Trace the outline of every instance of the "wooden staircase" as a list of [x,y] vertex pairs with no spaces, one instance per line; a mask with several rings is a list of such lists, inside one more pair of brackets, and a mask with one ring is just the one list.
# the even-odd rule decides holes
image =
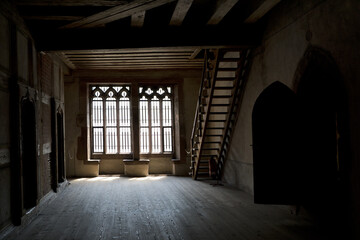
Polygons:
[[250,50],[236,49],[216,49],[205,51],[203,73],[193,128],[191,142],[191,174],[194,179],[221,179],[223,167],[226,159],[233,130],[245,83],[246,72],[248,64],[248,58]]

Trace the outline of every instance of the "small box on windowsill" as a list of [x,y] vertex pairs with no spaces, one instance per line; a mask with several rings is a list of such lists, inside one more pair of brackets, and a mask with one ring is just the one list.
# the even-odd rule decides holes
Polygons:
[[138,177],[144,177],[149,175],[149,164],[150,160],[148,159],[142,159],[138,160],[130,159],[125,159],[123,160],[124,164],[124,172],[125,176]]

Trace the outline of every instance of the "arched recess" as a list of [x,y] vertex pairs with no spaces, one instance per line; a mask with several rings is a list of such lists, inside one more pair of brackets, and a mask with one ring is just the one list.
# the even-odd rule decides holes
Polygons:
[[306,144],[304,147],[304,160],[307,166],[307,187],[303,205],[328,222],[346,223],[346,210],[348,191],[348,170],[349,172],[348,162],[349,156],[347,108],[345,87],[339,70],[335,62],[329,53],[321,49],[314,47],[309,47],[299,65],[294,80],[294,88],[301,104],[301,114],[302,114]]
[[254,184],[254,199],[255,203],[270,204],[298,204],[302,192],[303,166],[300,160],[299,138],[298,137],[301,133],[298,110],[298,102],[295,93],[285,85],[277,81],[268,86],[260,95],[256,101],[253,109],[252,118],[253,142],[253,162]]
[[65,171],[64,152],[64,127],[63,125],[64,121],[63,116],[63,112],[61,108],[59,107],[57,111],[57,117],[56,121],[57,125],[57,150],[58,170],[58,183],[64,182],[65,178],[66,178]]
[[21,104],[21,159],[22,181],[23,207],[25,209],[29,209],[33,207],[37,204],[37,197],[38,193],[37,184],[37,166],[36,143],[36,117],[35,104],[33,100],[27,96],[22,99]]

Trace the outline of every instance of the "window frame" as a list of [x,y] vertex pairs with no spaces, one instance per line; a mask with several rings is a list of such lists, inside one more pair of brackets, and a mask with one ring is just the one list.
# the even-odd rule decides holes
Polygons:
[[172,147],[171,151],[164,151],[164,128],[169,126],[163,126],[163,99],[159,98],[160,126],[159,125],[160,131],[160,142],[161,148],[160,152],[152,153],[151,149],[152,147],[152,135],[151,131],[152,127],[151,120],[151,100],[150,96],[147,100],[148,104],[148,121],[149,137],[148,135],[149,143],[149,153],[141,153],[141,148],[140,144],[141,140],[140,131],[141,127],[140,122],[140,105],[141,99],[144,94],[140,94],[140,90],[138,90],[139,96],[138,95],[139,107],[139,152],[140,156],[144,157],[151,156],[172,156],[175,152],[175,121],[174,88],[174,84],[158,84],[156,83],[152,84],[139,84],[138,88],[142,88],[144,89],[151,88],[154,93],[148,95],[151,96],[160,95],[156,93],[160,88],[165,89],[168,87],[172,88],[170,94],[167,90],[164,96],[168,95],[171,103],[171,147]]
[[[131,90],[132,86],[128,83],[119,83],[115,84],[89,84],[88,88],[89,94],[89,107],[90,143],[90,154],[91,158],[115,158],[119,156],[129,157],[133,154],[133,150],[132,135],[134,134],[132,129],[133,125],[132,116],[132,101]],[[107,136],[106,132],[107,126],[106,117],[106,104],[107,94],[111,91],[111,87],[115,91],[118,96],[115,97],[116,111],[116,121],[117,143],[117,153],[106,153],[107,141],[106,143]],[[127,153],[120,153],[120,136],[119,132],[121,127],[120,124],[119,111],[119,102],[121,98],[120,94],[125,90],[128,94],[129,101],[130,127],[130,145],[131,151]],[[94,152],[94,133],[93,129],[97,127],[93,127],[93,99],[97,90],[102,87],[108,88],[105,92],[103,91],[100,96],[102,99],[102,105],[103,124],[101,128],[103,129],[103,138],[102,136],[103,144],[103,152]],[[124,87],[122,88],[130,87],[126,90],[121,89],[117,92],[113,87]]]
[[[156,83],[136,84],[134,85],[129,82],[119,82],[115,83],[91,83],[88,85],[89,101],[89,123],[90,131],[88,136],[90,136],[89,142],[90,150],[90,159],[105,159],[126,158],[132,158],[134,155],[134,134],[139,134],[139,151],[138,155],[142,158],[153,157],[171,157],[176,153],[175,138],[175,98],[175,87],[173,83],[167,84]],[[93,113],[93,99],[95,90],[91,89],[94,87],[116,87],[119,86],[124,87],[129,86],[130,118],[130,139],[131,153],[120,153],[119,131],[120,127],[119,120],[120,122],[119,113],[119,103],[120,97],[116,97],[117,126],[117,145],[118,153],[106,153],[106,98],[108,90],[102,94],[103,112],[103,152],[94,152]],[[140,150],[140,99],[139,88],[142,87],[148,87],[157,89],[162,88],[171,87],[171,93],[169,97],[171,102],[171,144],[172,150],[164,152],[164,146],[163,133],[164,129],[163,122],[163,118],[160,119],[161,125],[161,152],[157,153],[153,153],[150,151],[147,153],[141,153]],[[134,116],[133,109],[137,109],[138,113],[138,123],[133,123]],[[160,102],[161,106],[160,111],[161,116],[163,113],[162,104],[162,99]],[[131,94],[135,91],[131,89],[135,87],[138,95]],[[137,108],[134,108],[135,101],[136,97],[138,104]],[[151,101],[149,98],[148,104],[150,107]],[[148,111],[152,111],[149,106]],[[151,139],[151,133],[148,138]],[[151,151],[151,146],[149,146],[149,147]]]

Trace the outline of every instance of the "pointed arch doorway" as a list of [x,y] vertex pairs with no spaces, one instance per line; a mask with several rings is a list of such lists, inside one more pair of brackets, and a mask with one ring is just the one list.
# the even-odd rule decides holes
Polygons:
[[301,104],[301,108],[305,128],[306,144],[304,157],[308,167],[307,171],[308,177],[306,197],[303,200],[303,205],[318,216],[324,222],[340,229],[344,227],[339,226],[346,222],[347,218],[348,192],[349,172],[348,161],[349,157],[348,128],[346,96],[346,90],[339,70],[335,62],[329,53],[321,49],[314,47],[309,47],[298,67],[297,73],[295,77],[295,90]]
[[57,173],[58,179],[58,183],[63,183],[66,177],[65,173],[64,146],[64,128],[63,123],[64,125],[63,113],[62,109],[59,107],[57,111],[56,117],[57,129],[57,150],[58,170],[58,175]]
[[35,206],[36,206],[37,202],[38,189],[37,188],[37,166],[36,143],[36,116],[35,105],[34,101],[28,97],[23,98],[21,104],[21,160],[22,182],[23,208],[26,210],[30,209]]
[[273,83],[262,92],[255,103],[252,116],[253,128],[254,203],[300,205],[307,209],[324,227],[332,229],[332,234],[342,236],[349,234],[347,223],[350,215],[349,208],[350,173],[349,162],[350,158],[348,120],[345,89],[340,73],[335,62],[328,52],[311,46],[306,52],[298,67],[294,82],[295,86],[293,91],[280,82]]
[[299,126],[298,102],[295,93],[285,85],[279,82],[274,82],[262,92],[255,103],[252,115],[253,137],[254,199],[255,203],[270,204],[299,204],[301,181],[303,174],[298,150],[299,140],[297,137],[300,133]]

